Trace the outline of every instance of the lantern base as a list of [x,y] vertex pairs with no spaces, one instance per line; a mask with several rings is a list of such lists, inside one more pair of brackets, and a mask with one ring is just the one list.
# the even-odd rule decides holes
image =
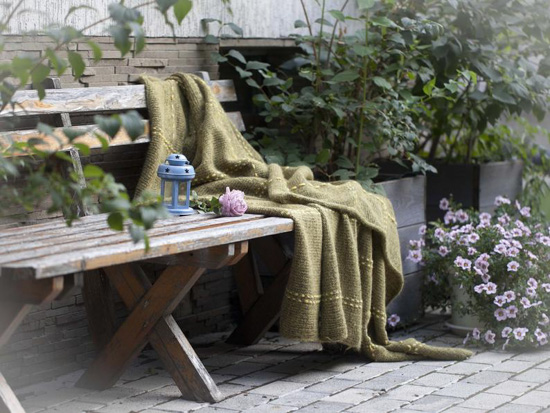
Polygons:
[[171,204],[165,204],[166,209],[173,215],[178,216],[190,215],[195,214],[198,212],[192,208],[188,207],[181,207],[171,208]]

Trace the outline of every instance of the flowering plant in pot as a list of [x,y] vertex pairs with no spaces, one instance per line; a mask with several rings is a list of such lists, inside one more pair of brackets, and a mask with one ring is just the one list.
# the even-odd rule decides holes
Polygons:
[[503,347],[535,347],[547,345],[550,332],[550,228],[537,219],[531,216],[530,209],[499,195],[495,201],[497,207],[494,213],[479,212],[472,209],[465,210],[446,199],[441,199],[440,206],[445,212],[444,220],[436,223],[424,231],[422,239],[411,242],[408,259],[423,263],[426,269],[427,283],[425,294],[426,304],[433,307],[446,307],[455,298],[461,296],[462,300],[452,304],[455,324],[464,315],[475,315],[468,338],[492,345],[503,343]]

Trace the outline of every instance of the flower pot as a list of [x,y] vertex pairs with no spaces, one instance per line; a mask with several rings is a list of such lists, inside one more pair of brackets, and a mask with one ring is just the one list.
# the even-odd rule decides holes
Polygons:
[[462,314],[455,310],[461,305],[467,305],[468,301],[468,295],[464,288],[460,288],[460,286],[453,284],[451,296],[451,306],[452,312],[450,321],[446,323],[452,333],[461,336],[465,336],[473,331],[474,328],[482,329],[483,323],[475,314]]
[[444,211],[439,210],[439,201],[443,198],[452,195],[455,201],[459,202],[464,207],[473,207],[483,212],[492,212],[495,207],[494,203],[496,196],[503,195],[514,200],[520,192],[522,187],[523,162],[519,161],[505,161],[503,162],[492,162],[481,164],[455,164],[433,163],[438,170],[437,174],[428,173],[427,188],[427,221],[433,221],[444,216]]
[[387,310],[389,314],[398,314],[401,319],[401,324],[410,324],[422,317],[424,310],[422,296],[423,274],[420,264],[404,259],[408,256],[409,240],[418,240],[420,227],[426,223],[425,217],[426,195],[426,176],[418,176],[402,178],[384,182],[377,184],[383,187],[394,208],[398,229],[405,282],[402,292],[388,305]]

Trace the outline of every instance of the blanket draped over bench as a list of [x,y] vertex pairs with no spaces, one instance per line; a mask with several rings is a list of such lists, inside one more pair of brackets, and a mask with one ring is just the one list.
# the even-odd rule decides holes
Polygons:
[[149,189],[158,190],[157,166],[171,153],[182,153],[190,159],[197,173],[192,186],[202,198],[222,195],[227,187],[244,191],[251,213],[292,218],[295,224],[295,249],[291,272],[284,298],[280,326],[282,335],[304,341],[340,343],[359,351],[376,361],[398,361],[422,358],[445,359],[465,359],[471,354],[468,350],[432,347],[411,339],[398,342],[389,341],[386,331],[386,304],[402,290],[403,282],[399,242],[392,205],[386,197],[365,192],[356,181],[328,183],[314,181],[312,171],[306,167],[284,167],[274,164],[267,164],[237,130],[207,85],[198,77],[188,74],[175,74],[164,80],[143,76],[151,127],[151,142],[137,192]]

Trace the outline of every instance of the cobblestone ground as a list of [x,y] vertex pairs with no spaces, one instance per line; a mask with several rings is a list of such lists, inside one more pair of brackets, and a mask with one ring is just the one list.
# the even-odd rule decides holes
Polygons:
[[[181,399],[177,389],[153,351],[146,351],[113,388],[99,392],[72,387],[83,371],[79,371],[52,382],[21,388],[17,392],[27,413],[41,412],[164,413],[168,412],[227,413],[243,412],[250,413],[274,412],[329,413],[348,412],[353,413],[422,412],[475,413],[485,412],[514,413],[550,412],[550,350],[521,353],[477,350],[473,357],[463,362],[429,361],[390,363],[369,363],[363,358],[352,355],[333,355],[322,352],[320,344],[300,343],[271,334],[255,346],[237,347],[223,343],[224,334],[202,336],[192,341],[199,355],[226,397],[223,401],[215,404],[197,403]],[[421,323],[405,331],[399,331],[392,335],[393,340],[412,337],[434,345],[460,346],[463,340],[448,333],[441,317],[429,316]]]

